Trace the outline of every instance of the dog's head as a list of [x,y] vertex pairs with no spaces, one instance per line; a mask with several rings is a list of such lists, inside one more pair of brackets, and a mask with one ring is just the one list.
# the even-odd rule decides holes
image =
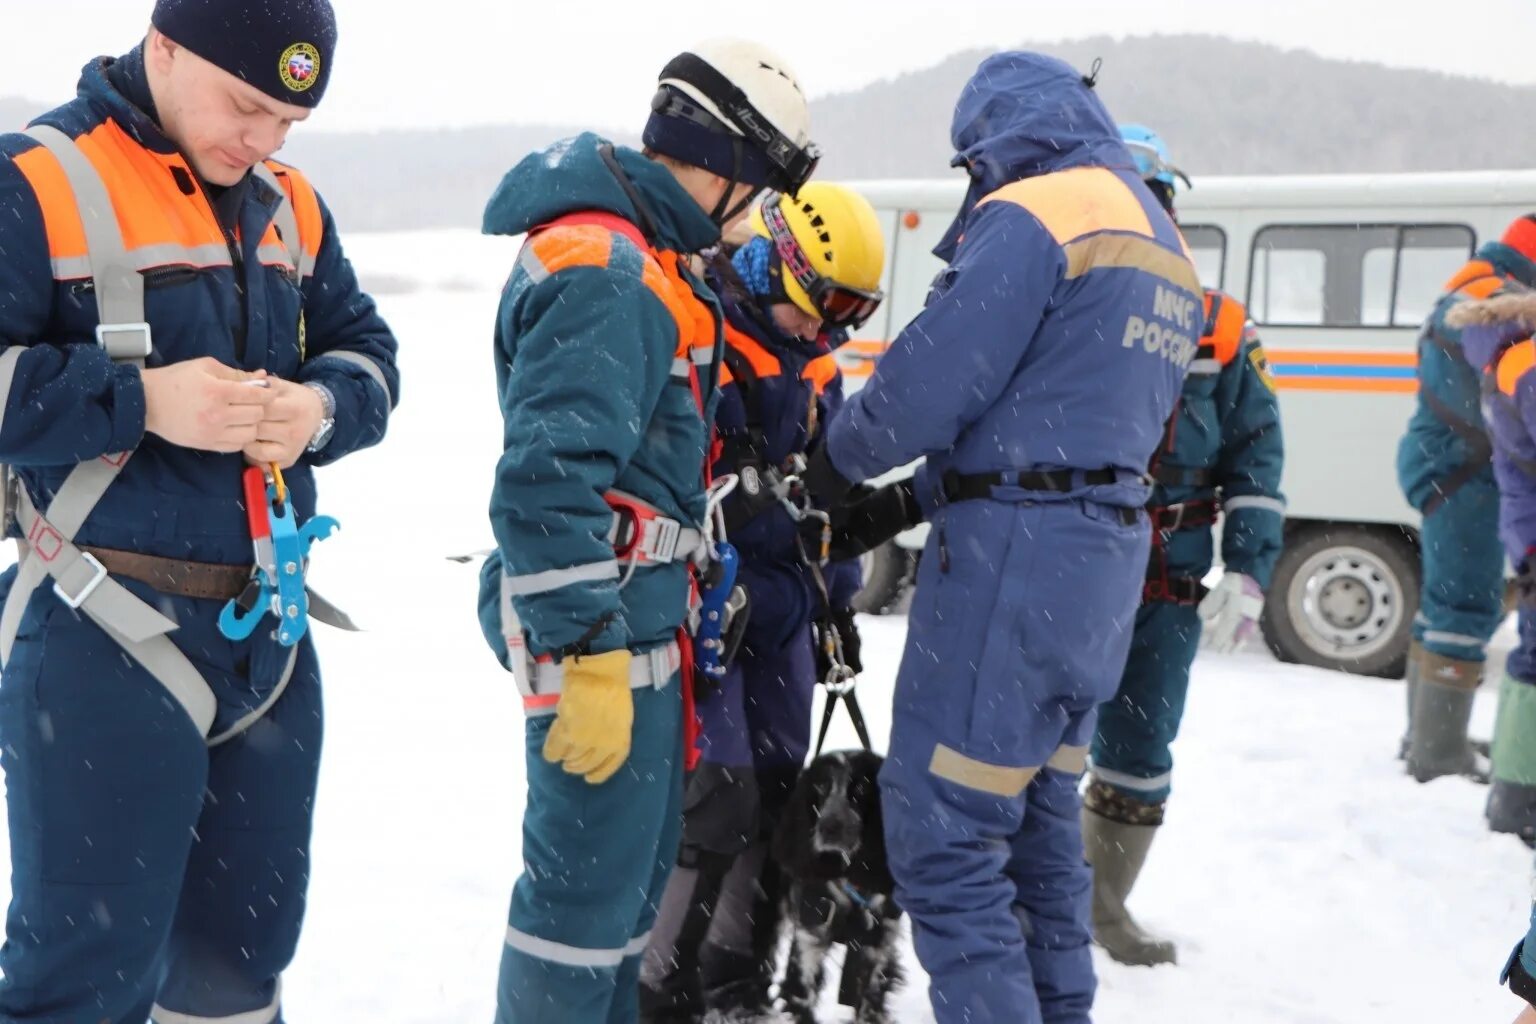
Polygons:
[[803,771],[774,836],[774,854],[781,867],[793,878],[848,879],[868,891],[889,893],[893,887],[886,861],[878,777],[883,760],[879,755],[862,751],[842,751],[822,755]]

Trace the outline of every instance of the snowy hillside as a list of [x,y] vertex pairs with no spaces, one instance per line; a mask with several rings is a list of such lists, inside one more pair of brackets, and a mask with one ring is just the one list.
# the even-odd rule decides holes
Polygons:
[[[522,762],[521,715],[511,684],[485,648],[474,617],[476,569],[445,559],[488,544],[485,508],[500,435],[489,353],[497,290],[514,253],[510,242],[455,233],[351,239],[350,250],[365,278],[418,284],[384,289],[383,308],[402,340],[403,402],[386,445],[322,474],[322,510],[340,519],[344,529],[317,551],[314,583],[370,630],[356,637],[316,627],[326,673],[328,737],[319,805],[307,932],[284,988],[288,1020],[313,1023],[454,1024],[490,1021],[510,886],[519,868]],[[1100,1024],[1368,1024],[1372,1022],[1507,1022],[1518,1006],[1495,982],[1504,957],[1526,924],[1531,854],[1512,838],[1490,836],[1480,825],[1482,790],[1456,778],[1421,787],[1406,779],[1392,756],[1402,720],[1402,686],[1277,664],[1265,652],[1198,661],[1168,820],[1133,905],[1147,924],[1180,940],[1181,965],[1153,970],[1120,968],[1101,958]],[[866,619],[864,705],[882,742],[905,620]],[[898,1004],[901,1022],[932,1021],[916,964]],[[1486,736],[1493,712],[1491,691],[1478,706],[1479,731]],[[828,1000],[827,1020],[849,1020]]]

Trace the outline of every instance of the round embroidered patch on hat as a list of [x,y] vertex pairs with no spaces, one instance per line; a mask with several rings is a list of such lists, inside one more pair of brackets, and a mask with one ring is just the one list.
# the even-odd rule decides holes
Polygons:
[[295,43],[284,52],[280,61],[279,74],[283,85],[292,92],[299,93],[306,92],[319,80],[320,68],[320,55],[316,47],[309,43]]

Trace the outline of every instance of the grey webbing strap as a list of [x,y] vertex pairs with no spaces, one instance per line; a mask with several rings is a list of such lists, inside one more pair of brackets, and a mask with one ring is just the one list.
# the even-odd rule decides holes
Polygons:
[[357,626],[350,616],[321,595],[312,588],[306,587],[309,606],[309,618],[345,631],[362,632],[361,627]]
[[286,191],[266,163],[257,163],[252,170],[252,175],[275,192],[280,202],[274,214],[274,225],[288,255],[289,261],[300,280],[312,273],[312,266],[308,268],[303,246],[300,238],[296,213]]
[[185,710],[201,735],[206,737],[214,722],[217,706],[215,695],[200,673],[167,635],[155,636],[141,642],[132,641],[83,606],[83,611],[112,639],[162,685]]
[[28,346],[20,345],[14,345],[6,348],[0,354],[0,427],[3,427],[6,410],[9,404],[10,393],[18,361]]
[[227,729],[208,739],[208,746],[213,747],[226,742],[243,733],[264,716],[277,702],[289,684],[295,669],[299,650],[298,645],[290,649],[290,654],[280,679],[266,699]]
[[149,329],[145,321],[144,282],[133,261],[129,258],[108,189],[89,159],[67,135],[51,126],[37,125],[26,133],[45,147],[60,164],[73,193],[85,236],[100,320],[97,337],[108,354],[115,360],[141,361],[148,356]]
[[349,363],[363,369],[367,374],[380,388],[388,401],[392,401],[389,387],[383,372],[379,366],[374,360],[363,354],[347,350],[336,350],[315,355],[313,360],[333,359]]

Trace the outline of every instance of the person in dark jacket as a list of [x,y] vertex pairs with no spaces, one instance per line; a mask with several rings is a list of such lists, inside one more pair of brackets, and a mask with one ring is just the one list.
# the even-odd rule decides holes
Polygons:
[[498,988],[497,1024],[631,1024],[637,1019],[641,958],[679,842],[692,670],[685,657],[694,572],[706,548],[707,468],[721,354],[720,309],[697,266],[697,254],[713,247],[764,187],[799,188],[816,165],[806,104],[795,78],[777,56],[752,43],[721,41],[678,55],[662,71],[640,153],[587,133],[526,157],[504,179],[484,214],[487,234],[527,235],[501,300],[493,351],[505,431],[489,509],[498,547],[481,572],[480,611],[483,635],[524,696],[528,798],[524,820],[524,871],[514,886]]
[[293,957],[304,912],[312,811],[321,747],[320,669],[310,640],[284,646],[273,629],[233,642],[218,629],[220,611],[247,588],[254,558],[241,478],[252,461],[286,470],[287,503],[300,524],[315,513],[315,469],[381,441],[399,390],[395,339],[357,283],[328,210],[301,172],[270,159],[290,129],[317,107],[334,73],[336,28],[325,0],[161,0],[146,40],[124,57],[88,63],[74,100],[40,117],[26,133],[0,137],[0,458],[12,471],[7,535],[20,538],[21,563],[4,574],[5,606],[0,618],[0,729],[7,782],[13,891],[0,967],[0,1019],[131,1024],[233,1019],[281,1021],[280,975]]
[[[1205,290],[1205,329],[1176,409],[1151,467],[1155,485],[1147,510],[1153,530],[1152,549],[1128,659],[1117,694],[1100,709],[1083,812],[1085,851],[1094,871],[1094,938],[1118,962],[1147,965],[1174,961],[1174,946],[1145,933],[1124,907],[1162,820],[1170,793],[1173,762],[1170,747],[1182,719],[1190,672],[1206,620],[1210,648],[1229,652],[1257,632],[1265,592],[1282,545],[1285,504],[1280,492],[1284,448],[1274,386],[1256,330],[1238,300],[1217,290]],[[1176,176],[1162,138],[1142,125],[1126,125],[1120,130],[1148,186],[1173,217]],[[1223,516],[1221,582],[1208,593],[1202,582],[1214,563],[1213,529],[1218,512]]]
[[1536,214],[1515,220],[1498,241],[1488,241],[1446,284],[1419,336],[1417,405],[1398,450],[1398,477],[1406,498],[1420,513],[1421,589],[1407,669],[1407,726],[1401,751],[1410,774],[1423,783],[1453,773],[1485,781],[1488,767],[1467,737],[1474,693],[1482,681],[1487,642],[1504,616],[1504,551],[1498,539],[1498,492],[1484,420],[1478,375],[1462,354],[1460,330],[1447,322],[1448,314],[1463,302],[1485,298],[1509,284],[1536,287]]
[[642,994],[644,1019],[653,1023],[697,1021],[706,1009],[722,1021],[755,1021],[767,1014],[779,926],[779,877],[768,856],[770,837],[807,758],[814,687],[829,674],[828,653],[816,637],[834,631],[850,670],[861,671],[859,639],[850,602],[861,585],[857,563],[823,561],[820,523],[792,481],[843,403],[841,376],[832,350],[879,307],[885,239],[869,201],[843,186],[812,182],[793,196],[770,194],[752,217],[753,237],[710,275],[725,310],[724,366],[716,427],[721,445],[714,476],[735,475],[740,483],[722,505],[729,538],[741,556],[740,578],[750,599],[744,642],[717,691],[700,697],[702,761],[688,780],[682,848],[648,950]]
[[1449,326],[1461,329],[1462,354],[1480,378],[1484,419],[1493,448],[1493,466],[1500,497],[1499,535],[1506,556],[1515,569],[1520,598],[1518,611],[1519,643],[1507,658],[1505,675],[1501,684],[1492,750],[1492,777],[1486,814],[1492,831],[1517,834],[1529,842],[1536,842],[1536,371],[1536,292],[1512,282],[1488,298],[1461,303],[1446,316]]

